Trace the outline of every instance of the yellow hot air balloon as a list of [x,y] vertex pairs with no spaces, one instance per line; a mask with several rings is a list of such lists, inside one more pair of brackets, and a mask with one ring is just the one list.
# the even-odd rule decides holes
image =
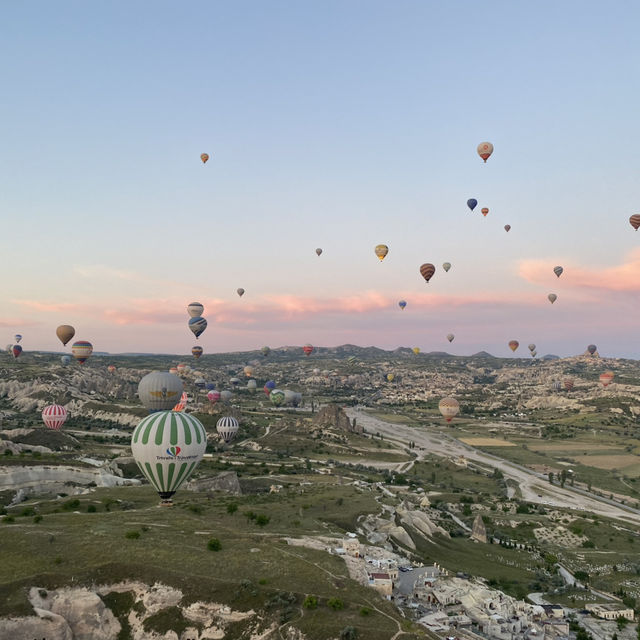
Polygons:
[[388,373],[390,374],[387,374],[386,378],[388,382],[392,382],[393,381],[395,376],[394,375],[393,373]]
[[441,413],[445,418],[448,424],[458,413],[460,409],[458,401],[454,398],[450,397],[444,397],[439,403],[439,409]]
[[388,246],[383,244],[380,244],[375,247],[375,255],[380,259],[378,260],[383,261],[387,254],[388,254],[389,250]]
[[515,352],[519,346],[519,342],[516,340],[510,340],[508,344],[509,348],[513,351],[511,352]]
[[418,355],[420,353],[420,349],[419,347],[416,347],[412,348],[412,350],[415,355]]
[[202,153],[200,156],[201,160],[205,165],[208,160],[209,160],[209,155],[206,153]]

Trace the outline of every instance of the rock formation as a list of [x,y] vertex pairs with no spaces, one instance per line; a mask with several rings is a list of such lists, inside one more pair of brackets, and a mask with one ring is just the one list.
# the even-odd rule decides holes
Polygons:
[[184,488],[191,491],[204,492],[220,491],[228,493],[232,495],[241,495],[242,492],[236,471],[225,471],[213,477],[194,479],[188,482]]
[[487,537],[486,528],[482,517],[479,513],[474,520],[471,536],[471,539],[483,543],[487,544]]
[[343,409],[335,403],[330,403],[324,407],[317,413],[313,419],[313,424],[315,427],[328,428],[356,433],[363,433],[363,427],[356,424],[355,418],[352,424]]

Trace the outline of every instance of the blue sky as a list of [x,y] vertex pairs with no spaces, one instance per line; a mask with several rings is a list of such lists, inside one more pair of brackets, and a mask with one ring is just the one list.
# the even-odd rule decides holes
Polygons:
[[[206,352],[294,343],[404,345],[463,353],[484,349],[506,356],[508,339],[538,343],[544,353],[575,354],[594,341],[605,355],[640,356],[635,337],[640,264],[634,253],[640,239],[627,222],[639,209],[637,123],[640,9],[636,3],[542,2],[134,2],[7,2],[0,28],[0,63],[4,85],[0,114],[4,125],[0,156],[0,208],[7,240],[0,261],[5,277],[0,294],[0,321],[8,336],[22,332],[25,348],[55,348],[55,325],[71,323],[100,350],[186,351],[192,345],[184,308],[192,299],[206,303],[211,326],[201,339]],[[420,263],[454,264],[448,275],[439,270],[429,286],[419,280]],[[478,142],[491,140],[497,149],[485,166],[475,153]],[[380,265],[372,252],[378,242],[390,245],[389,257]],[[619,269],[591,286],[589,276],[620,265]],[[481,203],[473,215],[464,205],[471,196]],[[566,273],[557,281],[551,269],[564,263]],[[552,308],[545,299],[552,290],[560,297]],[[403,313],[394,305],[401,297],[409,302]],[[203,151],[212,155],[206,167],[198,159]],[[457,335],[452,346],[443,341],[449,331]],[[234,293],[239,285],[248,291],[240,301]],[[491,208],[486,219],[477,212],[482,205]]]

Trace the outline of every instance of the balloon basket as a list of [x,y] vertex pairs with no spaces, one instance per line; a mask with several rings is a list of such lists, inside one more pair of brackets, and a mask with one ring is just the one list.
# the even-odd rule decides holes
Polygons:
[[171,499],[167,499],[165,500],[161,500],[161,502],[159,504],[160,507],[171,507],[173,506],[173,502]]

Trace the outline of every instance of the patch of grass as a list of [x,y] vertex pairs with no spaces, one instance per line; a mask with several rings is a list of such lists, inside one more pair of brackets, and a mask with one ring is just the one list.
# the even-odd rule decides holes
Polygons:
[[176,606],[162,610],[146,618],[143,623],[144,630],[148,632],[155,632],[161,634],[165,634],[169,631],[174,631],[179,636],[189,627],[194,625],[184,617],[180,608]]

